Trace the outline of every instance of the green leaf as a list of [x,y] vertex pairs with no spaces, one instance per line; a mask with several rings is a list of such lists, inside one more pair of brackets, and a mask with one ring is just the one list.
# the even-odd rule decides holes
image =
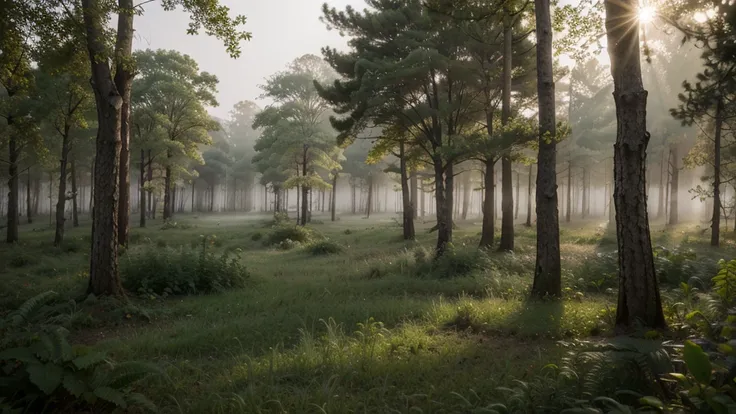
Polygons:
[[68,391],[73,395],[78,398],[87,390],[87,386],[85,382],[79,378],[75,374],[67,371],[64,375],[62,384],[64,388]]
[[80,370],[83,370],[96,365],[106,360],[107,356],[105,353],[98,352],[94,352],[78,357],[72,361],[75,367]]
[[31,382],[47,395],[51,395],[60,384],[62,379],[63,372],[63,368],[52,363],[48,363],[43,365],[39,364],[33,364],[28,366],[27,369],[29,376]]
[[686,376],[680,373],[670,373],[669,375],[681,382],[683,382],[687,380]]
[[702,384],[711,384],[712,367],[708,355],[696,344],[690,341],[685,341],[683,355],[683,357],[689,371],[698,382]]
[[94,394],[101,399],[110,402],[123,409],[127,409],[127,404],[125,400],[125,395],[121,392],[109,387],[100,387],[94,390]]
[[24,347],[22,348],[15,348],[7,349],[1,352],[0,353],[0,360],[14,360],[26,363],[40,363],[30,348]]
[[151,412],[157,412],[158,410],[156,405],[149,399],[145,395],[138,393],[130,393],[128,396],[128,401],[138,406],[142,407]]
[[664,404],[662,401],[655,397],[651,396],[646,396],[639,399],[639,403],[643,405],[656,408],[660,411],[664,409]]

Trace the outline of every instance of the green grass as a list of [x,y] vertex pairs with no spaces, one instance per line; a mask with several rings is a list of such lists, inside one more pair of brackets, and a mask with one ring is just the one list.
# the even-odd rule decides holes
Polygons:
[[[241,261],[252,276],[246,287],[217,294],[161,298],[132,296],[130,305],[114,312],[106,303],[81,304],[79,312],[90,313],[71,333],[76,342],[103,347],[117,360],[149,360],[166,370],[171,381],[153,380],[147,392],[166,412],[378,412],[463,412],[505,398],[497,388],[539,374],[546,364],[557,361],[562,353],[555,340],[606,334],[616,296],[606,289],[616,286],[614,266],[602,258],[616,249],[615,239],[599,222],[587,221],[564,227],[561,235],[565,299],[559,303],[532,303],[525,300],[530,287],[535,258],[533,229],[517,226],[517,251],[513,255],[491,252],[482,256],[466,277],[448,277],[425,273],[418,250],[432,251],[435,234],[427,233],[432,223],[417,223],[418,241],[405,243],[390,216],[379,216],[371,221],[345,216],[333,224],[328,217],[314,217],[324,222],[313,227],[341,249],[333,254],[312,255],[307,247],[284,250],[263,243],[272,229],[264,225],[269,216],[242,215],[178,216],[176,227],[152,221],[147,229],[131,228],[131,247],[145,244],[146,248],[199,246],[203,236],[216,236],[209,248],[216,252],[242,250]],[[0,245],[0,274],[4,286],[0,293],[0,313],[41,291],[56,290],[62,299],[82,299],[87,282],[89,227],[85,222],[82,228],[68,230],[62,248],[51,248],[52,232],[38,225],[23,226],[19,246]],[[720,250],[708,250],[705,237],[696,226],[683,226],[663,232],[654,227],[655,244],[692,249],[707,259],[734,257],[735,246],[731,237]],[[479,239],[479,222],[460,222],[454,236],[454,247],[463,253],[474,249]],[[121,261],[137,250],[130,248]]]

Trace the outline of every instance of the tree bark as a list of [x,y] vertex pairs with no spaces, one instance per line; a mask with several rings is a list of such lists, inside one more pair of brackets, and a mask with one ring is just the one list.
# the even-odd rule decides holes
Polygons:
[[472,187],[471,189],[470,172],[466,170],[463,174],[463,198],[461,216],[462,220],[467,220],[468,213],[470,206],[470,198]]
[[332,190],[330,193],[330,203],[331,221],[335,222],[336,218],[336,207],[337,185],[338,177],[339,173],[336,171],[334,171],[332,181]]
[[518,220],[519,213],[520,195],[520,174],[517,170],[516,177],[515,195],[514,202],[514,220]]
[[552,31],[549,0],[535,0],[536,31],[537,41],[537,82],[539,109],[539,121],[540,131],[536,187],[537,237],[537,249],[534,280],[531,293],[534,298],[561,297],[561,273],[556,171],[556,155],[555,92],[552,53]]
[[659,193],[657,216],[657,220],[664,217],[664,203],[665,193],[664,195],[665,189],[665,168],[666,164],[664,158],[664,147],[661,154],[660,167]]
[[77,176],[76,163],[74,159],[72,159],[71,164],[71,173],[72,207],[72,219],[73,227],[79,227],[78,209],[77,196],[78,198]]
[[[435,251],[437,257],[441,256],[446,250],[447,246],[452,240],[452,227],[451,216],[452,214],[451,189],[448,191],[446,187],[447,182],[444,176],[445,174],[442,158],[440,155],[434,155],[433,160],[435,179],[435,197],[437,228],[438,236]],[[447,171],[448,177],[452,172]],[[450,200],[447,200],[449,194]]]
[[584,166],[583,171],[583,180],[582,184],[583,188],[582,195],[582,205],[581,214],[583,219],[587,217],[589,213],[589,192],[588,181],[589,183],[588,174],[588,170]]
[[527,227],[531,227],[532,217],[532,203],[533,185],[532,187],[533,179],[533,164],[530,164],[529,167],[528,181],[527,196],[527,215],[525,224]]
[[672,172],[672,176],[670,186],[670,205],[668,223],[670,225],[674,225],[678,224],[678,199],[679,177],[678,154],[676,144],[672,144],[670,148]]
[[368,189],[366,205],[366,218],[369,218],[371,213],[372,208],[373,196],[373,178],[372,173],[369,173],[368,180]]
[[399,142],[400,174],[403,210],[402,214],[403,220],[402,226],[403,230],[403,240],[412,240],[415,238],[414,215],[414,209],[410,194],[410,190],[405,152],[405,144],[403,140]]
[[32,216],[33,212],[32,213],[31,182],[31,169],[29,168],[27,172],[26,191],[26,205],[27,223],[30,224],[33,222]]
[[90,257],[90,274],[89,291],[96,295],[123,295],[118,272],[118,239],[117,230],[119,183],[119,166],[121,141],[121,110],[123,100],[113,81],[106,55],[106,47],[104,33],[106,23],[99,0],[82,0],[82,5],[91,65],[92,83],[95,94],[98,116],[98,131],[96,147],[94,186],[94,199],[92,233],[92,245]]
[[58,247],[62,243],[64,235],[65,211],[66,199],[66,186],[67,176],[68,156],[70,148],[69,135],[70,127],[67,123],[64,127],[62,138],[62,143],[60,163],[59,183],[55,213],[55,235],[53,245]]
[[568,167],[566,195],[566,209],[565,222],[570,223],[571,221],[572,197],[572,175],[571,177],[572,169],[572,163],[568,160]]
[[[141,149],[140,152],[140,163],[139,167],[140,171],[140,198],[139,225],[142,229],[146,227],[146,216],[147,212],[146,199],[146,191],[145,187],[146,183],[145,166],[145,150]],[[193,192],[192,195],[193,198]]]
[[713,206],[712,221],[711,246],[718,247],[720,243],[720,224],[721,208],[720,191],[721,151],[721,139],[723,120],[723,98],[719,97],[716,106],[714,144],[714,166],[713,189]]
[[6,239],[6,243],[14,243],[18,241],[19,237],[19,187],[18,164],[20,150],[18,147],[18,139],[17,132],[13,131],[14,118],[11,114],[7,119],[7,124],[10,131],[8,147],[9,148],[8,171],[8,187],[9,191],[8,196]]
[[495,205],[494,188],[494,183],[495,179],[494,174],[495,163],[493,159],[488,159],[483,163],[485,164],[484,185],[484,193],[483,214],[481,236],[479,247],[484,248],[490,248],[493,244],[495,236],[495,223],[494,210],[493,206]]
[[[153,163],[152,152],[149,148],[148,153],[147,178],[147,182],[153,184]],[[153,191],[154,190],[147,192],[148,202],[148,207],[150,211],[148,213],[150,218],[155,219],[155,207]]]
[[[501,200],[502,213],[501,236],[499,247],[499,251],[513,251],[514,247],[514,217],[513,204],[514,206],[513,193],[512,162],[510,156],[510,148],[504,155],[501,160],[501,185],[502,189]],[[504,28],[504,34],[503,69],[502,74],[503,78],[502,99],[502,125],[508,124],[511,116],[511,94],[512,72],[512,59],[513,51],[512,47],[513,37],[512,27],[508,10],[504,10],[505,16],[503,24]]]
[[164,199],[163,220],[165,221],[171,218],[172,209],[171,196],[171,178],[172,171],[170,165],[171,161],[171,155],[170,151],[167,155],[167,160],[165,169],[164,188]]
[[132,66],[133,21],[135,13],[133,0],[118,0],[118,25],[115,52],[116,67],[114,81],[117,89],[122,99],[122,104],[120,112],[120,120],[121,124],[120,135],[121,147],[120,151],[119,182],[118,217],[118,243],[126,247],[128,243],[130,212],[130,121],[131,95],[133,75]]
[[646,129],[646,110],[647,92],[643,87],[640,62],[638,7],[638,0],[605,1],[607,35],[617,119],[617,134],[614,149],[614,197],[616,212],[616,223],[619,263],[619,290],[616,320],[616,330],[626,331],[640,325],[651,328],[665,328],[665,322],[662,310],[659,289],[655,271],[648,219],[646,193],[646,151],[650,136]]
[[411,175],[410,181],[411,197],[411,201],[413,209],[414,219],[417,219],[419,216],[418,210],[419,206],[419,193],[417,172],[413,171]]

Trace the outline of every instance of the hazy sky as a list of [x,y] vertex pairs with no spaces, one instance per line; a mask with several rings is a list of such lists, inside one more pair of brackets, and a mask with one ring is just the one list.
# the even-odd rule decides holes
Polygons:
[[[209,111],[214,115],[225,119],[235,103],[242,100],[252,100],[264,106],[269,102],[257,99],[261,92],[258,87],[268,76],[282,69],[295,58],[309,52],[321,56],[320,48],[326,45],[346,49],[346,40],[335,31],[328,31],[323,23],[318,20],[321,14],[321,6],[325,0],[219,0],[231,8],[232,13],[246,15],[248,19],[246,29],[253,34],[252,41],[242,43],[242,56],[238,59],[230,59],[221,41],[203,34],[194,37],[186,34],[189,18],[184,12],[165,12],[155,3],[146,4],[143,16],[137,16],[135,23],[136,36],[134,45],[135,49],[174,49],[191,56],[199,63],[200,69],[217,75],[220,81],[218,99],[220,106]],[[342,9],[349,4],[359,9],[363,8],[364,0],[327,0],[328,5]]]

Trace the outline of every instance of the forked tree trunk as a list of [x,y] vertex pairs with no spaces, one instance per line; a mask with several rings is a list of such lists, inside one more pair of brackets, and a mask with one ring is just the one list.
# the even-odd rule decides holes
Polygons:
[[617,134],[614,149],[614,169],[616,221],[619,263],[619,290],[616,320],[616,329],[624,332],[641,325],[651,328],[665,328],[665,322],[661,305],[659,288],[656,276],[649,228],[646,195],[646,151],[650,136],[646,129],[646,111],[647,91],[643,88],[640,63],[639,30],[637,14],[638,0],[605,0],[606,24],[617,118]]
[[673,144],[670,148],[672,172],[672,176],[670,186],[670,205],[668,223],[670,225],[674,225],[678,224],[678,199],[679,177],[679,169],[678,160],[677,145]]
[[403,240],[412,240],[415,238],[414,217],[414,209],[411,198],[406,159],[405,154],[405,144],[403,140],[399,142],[399,151],[401,188],[403,209],[402,216]]
[[720,222],[721,208],[720,191],[721,151],[721,139],[723,120],[723,98],[719,97],[716,106],[714,144],[714,166],[713,189],[713,206],[712,221],[711,246],[718,247],[720,243]]
[[533,188],[532,183],[533,183],[532,179],[533,175],[533,164],[530,164],[529,167],[528,181],[527,196],[527,215],[525,224],[527,227],[531,227],[532,215],[532,200]]
[[118,272],[118,238],[117,229],[119,185],[119,178],[121,111],[123,100],[113,81],[109,64],[106,58],[106,43],[104,39],[104,30],[106,23],[101,12],[102,8],[98,0],[82,0],[82,5],[91,65],[92,83],[94,87],[98,117],[98,130],[94,172],[94,199],[92,233],[92,244],[90,258],[90,274],[89,291],[96,295],[123,295]]
[[552,43],[552,31],[549,0],[535,0],[536,31],[537,41],[537,82],[539,109],[539,125],[540,129],[536,191],[537,231],[537,250],[534,279],[531,294],[537,298],[561,296],[561,272],[556,174],[556,156],[555,91],[553,72]]

